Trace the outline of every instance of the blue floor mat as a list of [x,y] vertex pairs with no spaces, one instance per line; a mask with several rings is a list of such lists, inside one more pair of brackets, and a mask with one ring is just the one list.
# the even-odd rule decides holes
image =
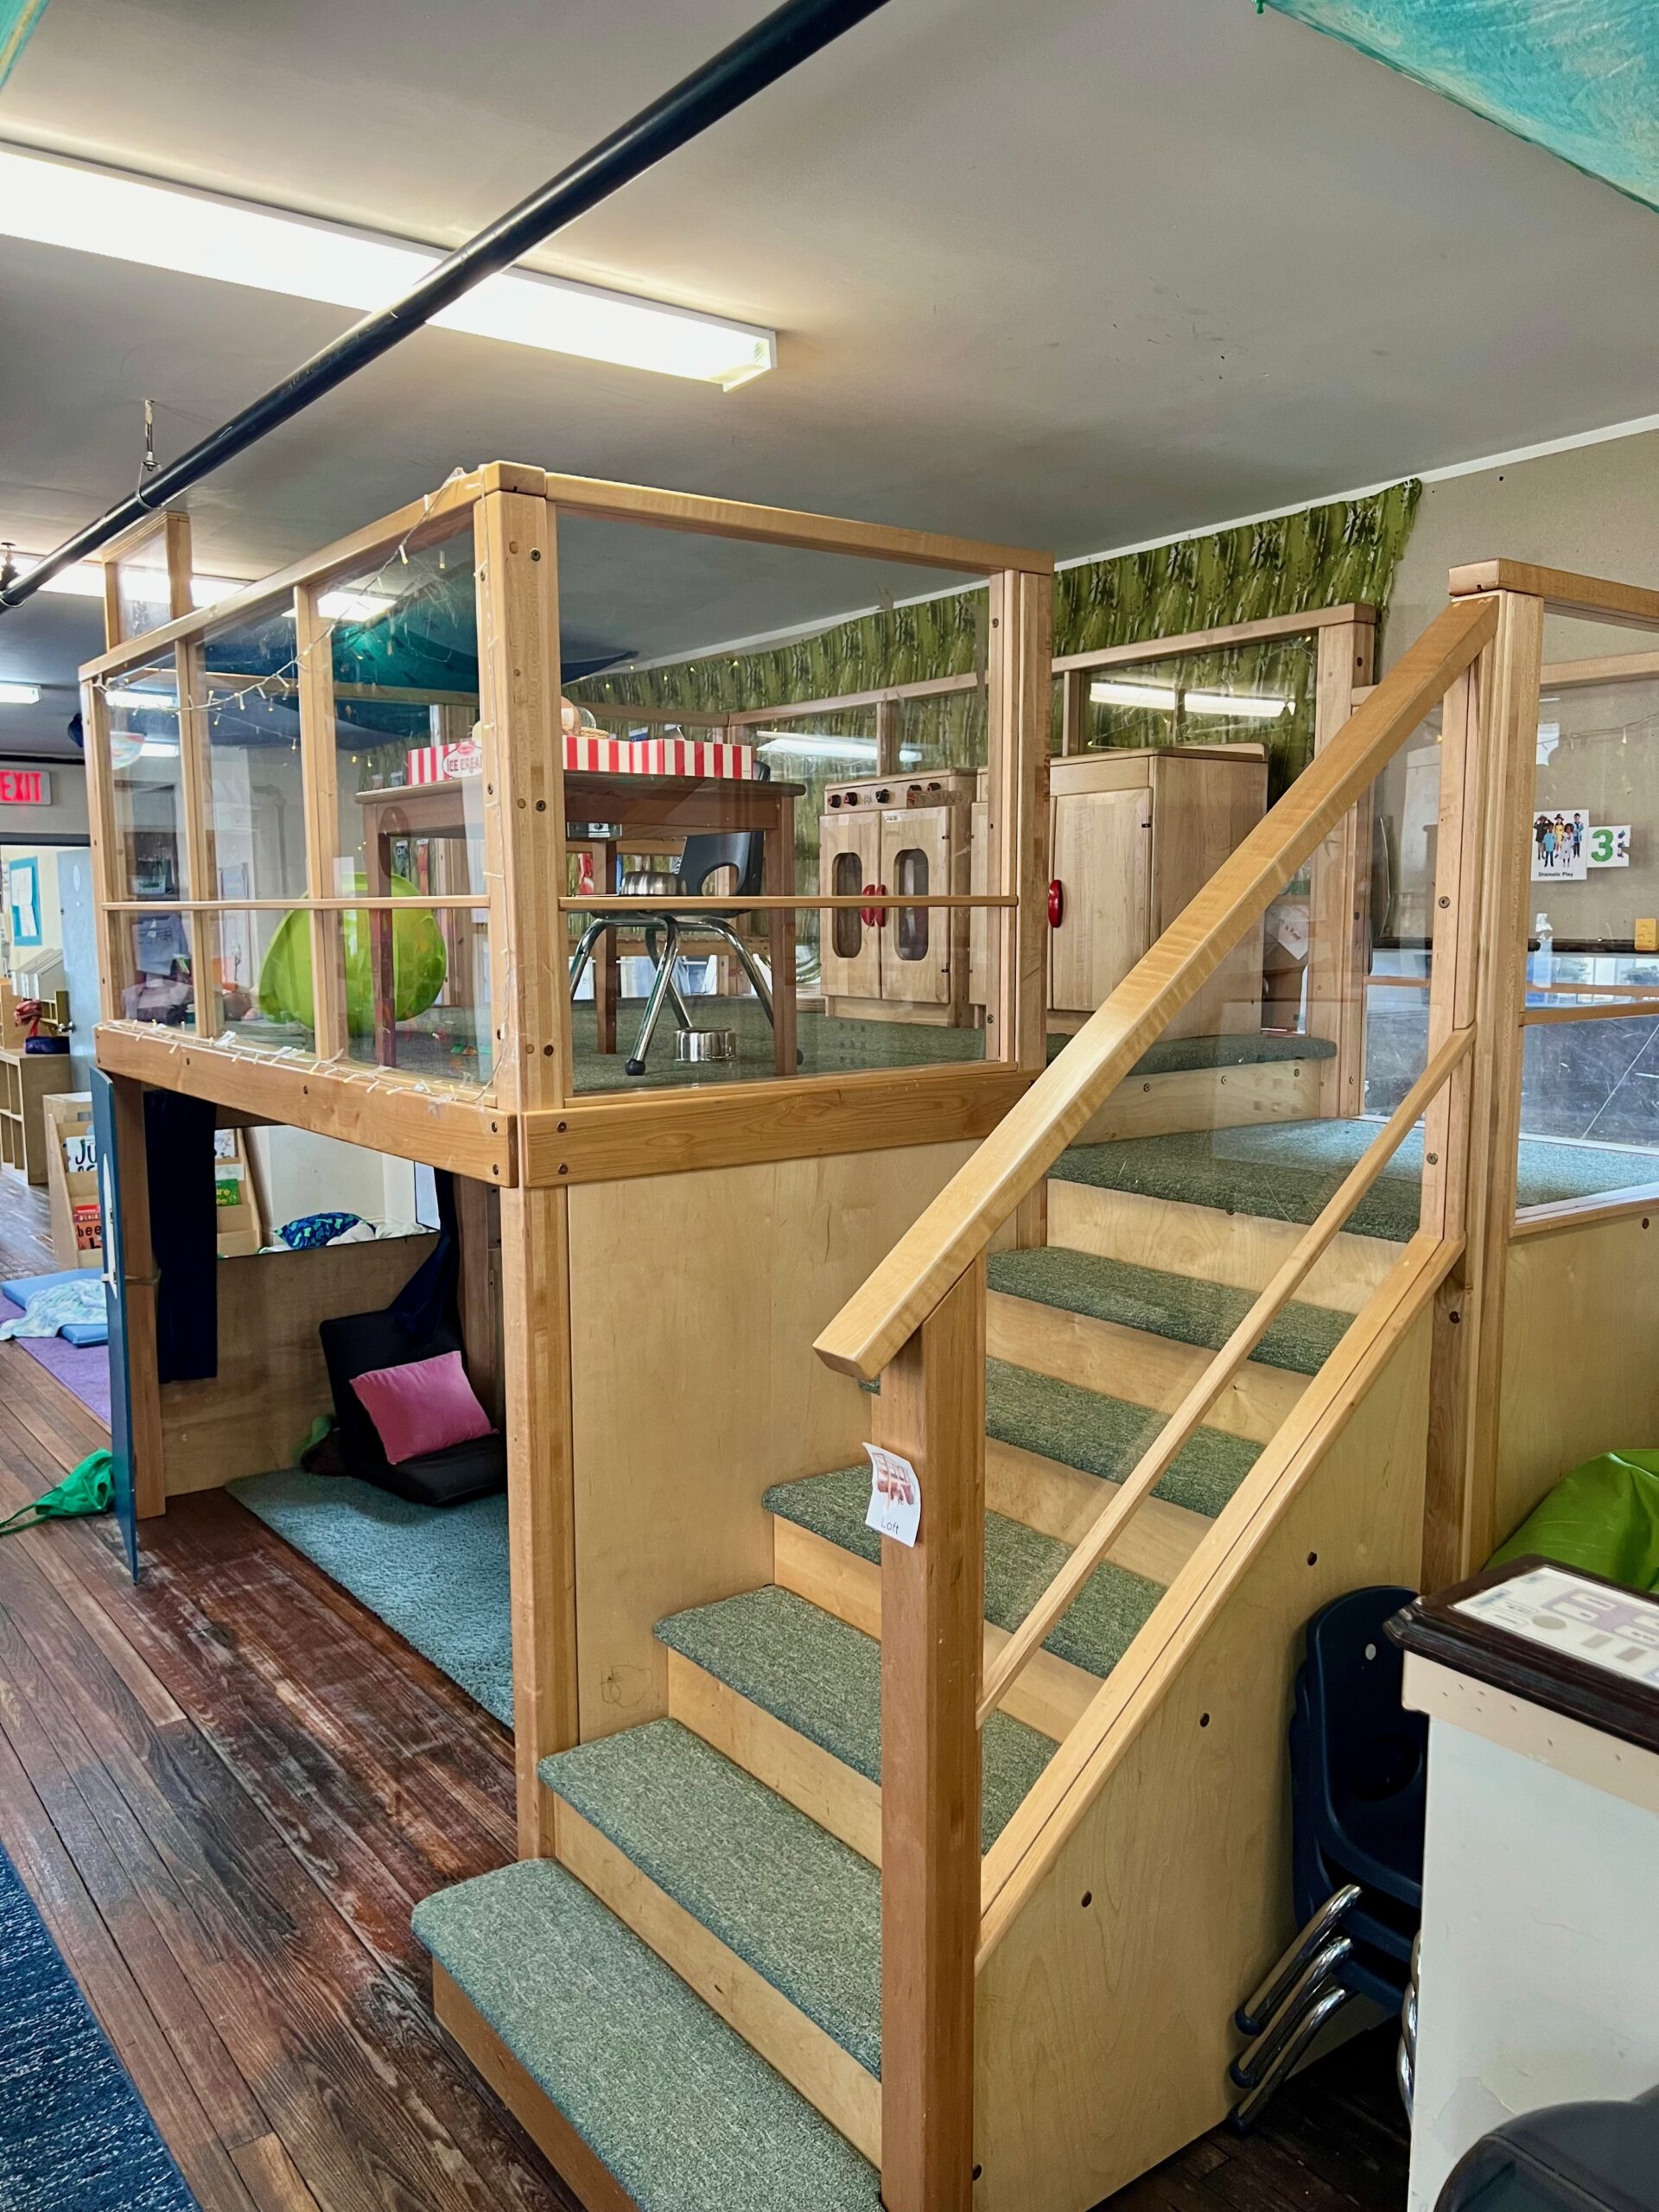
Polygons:
[[506,1498],[500,1493],[442,1509],[404,1500],[356,1478],[315,1476],[295,1470],[243,1478],[228,1485],[230,1493],[413,1645],[504,1725],[512,1724],[512,1681]]
[[197,2212],[196,2205],[124,2069],[92,2012],[10,1859],[0,1850],[0,2204],[8,2212]]

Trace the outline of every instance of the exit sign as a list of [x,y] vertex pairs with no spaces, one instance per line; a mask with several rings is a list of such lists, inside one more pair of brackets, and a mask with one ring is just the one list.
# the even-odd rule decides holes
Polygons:
[[0,805],[48,805],[51,804],[51,783],[49,771],[0,768]]

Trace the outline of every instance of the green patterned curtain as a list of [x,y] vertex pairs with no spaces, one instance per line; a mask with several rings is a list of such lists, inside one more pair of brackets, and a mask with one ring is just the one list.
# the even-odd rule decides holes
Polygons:
[[[1371,494],[1135,553],[1069,566],[1056,575],[1054,652],[1064,655],[1358,601],[1384,606],[1421,498],[1414,479]],[[982,588],[862,615],[781,645],[593,676],[569,687],[574,696],[594,705],[677,705],[702,711],[734,710],[868,690],[984,667],[987,596]],[[1299,697],[1305,688],[1298,655],[1254,652],[1207,656],[1188,681],[1269,690],[1282,683]],[[963,719],[958,744],[944,729],[920,739],[930,756],[972,761],[971,720],[977,712],[982,758],[982,712],[963,701],[931,702],[933,715]],[[1269,738],[1279,789],[1304,765],[1303,711],[1279,743]],[[1099,731],[1097,743],[1147,743],[1149,738],[1133,726]]]

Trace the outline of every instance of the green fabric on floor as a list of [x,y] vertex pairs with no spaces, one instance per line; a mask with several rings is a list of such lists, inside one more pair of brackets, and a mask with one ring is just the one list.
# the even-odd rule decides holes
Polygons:
[[1563,1566],[1583,1569],[1640,1592],[1659,1591],[1659,1452],[1629,1450],[1603,1454],[1563,1476],[1486,1564],[1493,1567],[1534,1553]]
[[[1102,1678],[1109,1674],[1164,1592],[1154,1582],[1108,1561],[1097,1569],[1047,1640],[1044,1648]],[[1018,1522],[988,1510],[985,1516],[985,1618],[1011,1633],[1040,1598],[1068,1557],[1069,1547]],[[767,1510],[849,1552],[879,1564],[881,1539],[864,1524],[871,1479],[868,1464],[772,1487],[765,1497]]]
[[538,1769],[543,1780],[654,1883],[876,2075],[880,2070],[880,1875],[871,1864],[676,1721],[663,1719],[546,1758]]
[[[988,1436],[1113,1482],[1126,1478],[1156,1437],[1166,1419],[1162,1414],[996,1360],[987,1360],[986,1427]],[[1202,1427],[1181,1450],[1154,1490],[1154,1496],[1214,1518],[1220,1512],[1261,1452],[1259,1444]]]
[[[1199,1036],[1159,1039],[1131,1069],[1124,1079],[1201,1070],[1302,1061],[1316,1061],[1335,1056],[1334,1040],[1268,1032],[1240,1032],[1210,1037]],[[1048,1058],[1052,1062],[1072,1039],[1070,1035],[1051,1035],[1048,1039]]]
[[[1051,1171],[1056,1179],[1304,1224],[1311,1223],[1379,1132],[1380,1121],[1360,1119],[1307,1122],[1153,1137],[1071,1148]],[[1525,1207],[1659,1181],[1659,1153],[1522,1138],[1519,1149],[1517,1205]],[[1420,1129],[1410,1134],[1346,1224],[1352,1233],[1403,1242],[1417,1230],[1423,1141]]]
[[429,1897],[414,1910],[414,1933],[643,2212],[880,2212],[878,2175],[855,2150],[640,1940],[564,1869],[543,1859],[515,1864]]
[[443,1509],[404,1500],[360,1480],[284,1471],[237,1480],[228,1492],[420,1651],[505,1726],[513,1726],[506,1500],[500,1493]]
[[[659,1640],[866,1778],[879,1784],[881,1772],[880,1646],[878,1642],[789,1592],[769,1586],[671,1617],[655,1629]],[[988,1850],[1055,1751],[1053,1741],[1000,1712],[988,1718],[982,1735],[982,1850]]]
[[[988,1260],[989,1287],[995,1291],[1206,1349],[1219,1350],[1254,1303],[1254,1294],[1055,1246],[992,1254]],[[1349,1315],[1292,1301],[1275,1319],[1251,1356],[1254,1361],[1306,1375],[1316,1373],[1349,1324]]]

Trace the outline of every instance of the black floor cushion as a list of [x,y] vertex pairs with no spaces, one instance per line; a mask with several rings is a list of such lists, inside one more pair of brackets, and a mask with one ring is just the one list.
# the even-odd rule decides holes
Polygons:
[[462,1349],[454,1331],[443,1324],[429,1337],[416,1339],[385,1310],[330,1319],[321,1324],[320,1336],[334,1399],[343,1461],[347,1472],[415,1502],[434,1505],[453,1504],[501,1489],[506,1482],[506,1443],[499,1431],[396,1464],[388,1460],[374,1424],[352,1386],[353,1377],[384,1368],[409,1364]]

